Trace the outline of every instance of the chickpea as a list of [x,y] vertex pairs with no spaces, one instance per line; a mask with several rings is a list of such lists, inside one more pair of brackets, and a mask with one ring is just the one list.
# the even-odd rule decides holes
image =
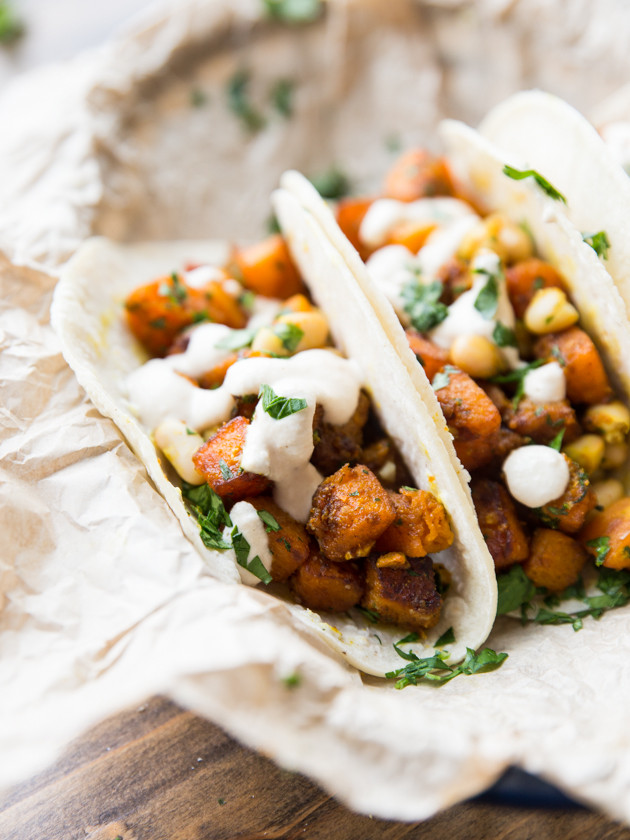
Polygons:
[[602,465],[603,469],[614,469],[625,465],[628,459],[629,449],[627,442],[620,442],[618,443],[606,443]]
[[289,352],[284,346],[280,337],[269,327],[262,327],[257,332],[252,342],[252,350],[257,352],[270,353],[281,356],[288,356]]
[[319,309],[313,309],[309,311],[301,311],[282,314],[276,319],[275,324],[290,324],[301,330],[302,335],[293,352],[299,352],[310,349],[322,348],[326,345],[329,332],[328,321]]
[[574,441],[563,447],[563,452],[576,462],[590,475],[598,469],[604,456],[605,448],[605,442],[601,436],[594,434],[587,434],[581,436]]
[[591,487],[596,496],[598,507],[606,508],[623,497],[625,493],[623,485],[619,480],[613,479],[609,479],[593,483]]
[[575,324],[579,319],[579,313],[568,300],[564,291],[557,287],[546,287],[537,291],[526,309],[524,316],[524,321],[527,328],[531,332],[539,335],[563,330]]
[[450,357],[453,364],[474,378],[489,378],[499,373],[504,366],[502,357],[499,349],[491,340],[484,336],[473,334],[465,334],[457,337],[453,343],[450,352]]
[[624,404],[618,401],[593,405],[586,410],[583,419],[583,425],[589,431],[597,432],[603,435],[605,442],[609,444],[622,444],[630,430],[630,412]]

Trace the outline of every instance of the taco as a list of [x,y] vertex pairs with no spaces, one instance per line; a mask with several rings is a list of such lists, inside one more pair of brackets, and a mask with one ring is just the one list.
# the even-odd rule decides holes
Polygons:
[[[475,524],[467,485],[451,470],[449,453],[437,425],[438,404],[428,407],[409,385],[407,374],[372,307],[344,262],[314,219],[292,195],[283,190],[275,197],[279,214],[285,219],[289,244],[306,266],[304,287],[280,235],[248,248],[234,249],[226,243],[177,243],[122,245],[98,238],[87,242],[65,268],[54,296],[53,319],[66,358],[97,408],[116,422],[212,574],[223,581],[266,587],[317,635],[359,670],[381,676],[400,667],[401,658],[434,656],[441,638],[437,668],[459,660],[482,644],[491,629],[496,609],[496,585],[491,558]],[[404,650],[393,648],[405,636]]]
[[[424,150],[411,150],[387,173],[384,196],[342,200],[335,217],[298,173],[287,173],[283,183],[307,206],[351,270],[360,289],[366,294],[422,398],[432,389],[444,412],[438,424],[453,437],[452,471],[469,474],[478,524],[499,573],[499,612],[527,610],[537,594],[548,603],[533,607],[532,621],[581,625],[581,618],[630,601],[630,504],[626,484],[630,422],[630,332],[623,302],[616,285],[594,249],[568,219],[562,193],[538,171],[520,169],[520,162],[463,124],[448,120],[440,128],[447,155],[437,159]],[[571,612],[548,609],[563,598],[573,598]],[[582,588],[584,580],[594,580],[594,594]]]

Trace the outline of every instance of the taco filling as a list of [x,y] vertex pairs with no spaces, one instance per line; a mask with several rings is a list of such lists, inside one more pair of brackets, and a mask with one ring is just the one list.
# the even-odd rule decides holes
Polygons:
[[[498,573],[524,573],[534,587],[558,594],[577,583],[587,563],[612,569],[630,569],[630,501],[617,474],[627,462],[630,413],[625,402],[616,395],[596,345],[585,329],[564,276],[538,254],[530,231],[499,212],[487,214],[458,187],[446,161],[419,149],[406,153],[386,175],[383,197],[342,200],[335,211],[339,225],[366,263],[367,272],[389,300],[403,325],[408,343],[435,391],[460,461],[470,474],[472,494],[479,524]],[[537,185],[553,198],[563,200],[550,184],[537,179]],[[537,173],[505,172],[505,177],[535,177]]]
[[166,465],[199,523],[205,546],[232,555],[243,584],[286,584],[299,604],[315,610],[341,612],[357,608],[372,618],[421,634],[438,623],[449,573],[439,565],[440,553],[454,543],[447,511],[433,493],[417,488],[393,442],[384,434],[365,388],[359,364],[342,356],[331,343],[327,318],[310,299],[280,235],[234,252],[227,266],[189,265],[134,290],[124,301],[128,326],[151,358],[127,377],[128,398],[170,465]]

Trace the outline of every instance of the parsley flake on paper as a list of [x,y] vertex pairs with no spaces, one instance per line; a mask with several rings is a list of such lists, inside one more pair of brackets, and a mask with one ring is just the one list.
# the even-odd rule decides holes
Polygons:
[[228,79],[226,91],[228,107],[240,120],[245,129],[254,135],[266,126],[266,120],[263,114],[254,107],[250,99],[249,89],[251,78],[251,72],[245,68],[240,68]]
[[349,177],[334,164],[327,170],[320,174],[310,178],[311,183],[323,198],[332,200],[341,198],[349,194],[351,190],[351,183]]
[[529,177],[533,178],[537,185],[551,198],[566,204],[566,198],[556,189],[550,183],[550,182],[534,169],[523,170],[519,170],[508,165],[504,165],[502,172],[513,180],[522,180]]
[[262,0],[266,13],[269,18],[289,24],[306,24],[314,21],[321,15],[323,8],[322,0]]
[[282,116],[288,119],[293,115],[293,98],[295,87],[295,83],[292,79],[282,78],[276,81],[271,90],[270,97],[272,103],[276,111]]

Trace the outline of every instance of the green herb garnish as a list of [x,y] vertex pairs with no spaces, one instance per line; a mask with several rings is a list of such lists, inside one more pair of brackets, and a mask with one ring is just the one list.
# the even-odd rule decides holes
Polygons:
[[351,189],[351,182],[347,175],[342,172],[337,166],[332,166],[326,171],[310,178],[311,183],[323,198],[334,200],[347,196]]
[[432,381],[432,387],[434,391],[437,391],[448,386],[450,381],[450,375],[459,372],[459,369],[451,365],[445,365],[444,368],[435,375]]
[[546,362],[542,359],[538,359],[532,362],[505,374],[501,374],[490,378],[489,381],[497,384],[512,383],[516,383],[516,390],[512,402],[513,407],[516,411],[520,402],[524,395],[524,380],[528,372],[539,367]]
[[373,624],[378,623],[381,619],[380,614],[377,612],[361,606],[356,606],[355,609],[359,612],[369,621]]
[[503,615],[517,610],[524,604],[528,604],[536,593],[536,587],[526,575],[520,565],[515,565],[507,572],[497,576],[498,594],[497,615]]
[[234,474],[233,473],[227,464],[224,459],[219,459],[219,466],[221,474],[224,480],[228,481],[234,478]]
[[190,503],[194,510],[200,527],[200,535],[205,547],[223,550],[231,548],[231,544],[224,539],[222,532],[223,526],[231,527],[232,523],[221,499],[209,485],[205,484],[198,486],[183,483],[182,490],[183,497]]
[[499,289],[497,279],[497,275],[483,270],[476,270],[476,273],[486,274],[487,278],[486,282],[479,292],[474,303],[474,307],[482,316],[486,320],[491,320],[496,313],[498,307],[499,293]]
[[307,407],[307,401],[302,398],[292,398],[277,396],[270,385],[262,384],[260,390],[259,395],[262,399],[263,410],[274,419],[280,420],[300,411]]
[[603,536],[598,538],[590,540],[585,543],[586,546],[595,550],[595,566],[602,566],[610,550],[610,536]]
[[199,88],[195,87],[190,90],[190,102],[191,106],[195,108],[199,108],[206,104],[208,98],[206,93]]
[[293,115],[293,96],[295,88],[295,82],[290,79],[279,79],[272,88],[270,94],[271,101],[275,109],[279,114],[288,119]]
[[258,330],[249,328],[243,329],[233,329],[228,333],[214,345],[216,349],[236,350],[243,349],[251,344]]
[[514,330],[498,321],[497,321],[493,331],[492,338],[498,347],[518,347]]
[[608,251],[611,246],[606,233],[604,230],[592,234],[582,233],[582,238],[584,242],[593,248],[599,257],[606,259],[608,258]]
[[464,660],[457,667],[452,667],[443,661],[449,656],[446,652],[437,651],[433,656],[421,659],[411,652],[400,651],[398,646],[405,640],[402,640],[393,646],[398,654],[409,661],[409,665],[395,671],[386,673],[386,679],[396,679],[395,688],[402,689],[409,685],[416,685],[420,681],[425,681],[435,685],[441,685],[460,675],[470,675],[490,671],[499,667],[508,657],[508,653],[498,653],[488,648],[484,649],[478,653],[468,647]]
[[264,583],[269,584],[272,580],[271,576],[260,559],[258,555],[248,561],[251,546],[236,524],[235,524],[231,532],[231,539],[237,562],[240,566],[244,568]]
[[524,170],[518,170],[506,164],[503,168],[503,173],[514,180],[522,180],[529,177],[533,178],[538,186],[552,199],[561,201],[566,204],[566,198],[557,190],[541,175],[537,171],[532,169]]
[[318,18],[322,11],[322,0],[262,0],[267,14],[270,18],[290,24],[303,24],[312,22]]
[[401,296],[404,302],[404,311],[409,315],[412,326],[420,332],[425,333],[442,322],[448,316],[448,307],[439,301],[443,291],[442,283],[437,281],[424,285],[414,280],[402,285]]
[[436,642],[435,645],[438,648],[451,644],[456,642],[454,631],[452,627],[450,627],[442,634]]
[[280,526],[272,514],[265,510],[257,511],[259,517],[265,525],[265,529],[267,533],[271,532],[275,532],[280,530]]
[[296,672],[292,673],[281,679],[283,683],[288,689],[292,689],[297,687],[301,684],[302,678],[300,674]]
[[560,452],[562,445],[563,438],[565,433],[565,427],[553,438],[553,440],[547,445],[558,452]]
[[11,4],[5,0],[1,0],[0,5],[0,43],[7,45],[12,44],[24,34],[25,29],[24,25],[18,17]]
[[298,326],[292,323],[277,323],[272,328],[273,333],[280,339],[283,347],[287,352],[292,353],[296,350],[301,340],[304,335],[304,331]]
[[265,117],[252,105],[249,95],[249,86],[251,78],[251,72],[245,68],[241,68],[234,73],[228,81],[226,90],[228,106],[233,113],[238,117],[245,128],[251,133],[257,133],[265,127],[266,123]]

